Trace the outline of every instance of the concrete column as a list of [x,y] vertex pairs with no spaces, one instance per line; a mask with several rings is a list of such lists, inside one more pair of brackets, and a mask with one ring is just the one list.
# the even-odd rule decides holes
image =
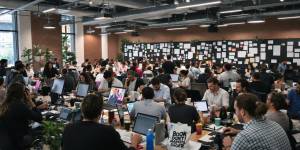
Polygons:
[[108,57],[108,35],[106,34],[102,34],[105,33],[106,33],[106,28],[101,28],[102,33],[101,35],[101,51],[102,57],[103,59],[107,59]]
[[31,13],[27,11],[19,11],[18,13],[17,20],[18,38],[18,42],[19,50],[18,48],[19,54],[19,59],[22,59],[21,56],[25,48],[31,49],[32,47],[32,42],[31,25]]
[[79,65],[83,63],[84,61],[84,31],[83,24],[80,22],[75,21],[78,22],[75,25],[75,46],[76,60]]

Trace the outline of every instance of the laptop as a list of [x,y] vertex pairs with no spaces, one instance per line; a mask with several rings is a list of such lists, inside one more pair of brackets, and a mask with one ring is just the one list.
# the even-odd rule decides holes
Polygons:
[[66,121],[69,121],[71,117],[72,110],[68,108],[64,107],[62,107],[60,112],[59,119]]
[[64,84],[64,80],[60,79],[55,79],[51,89],[51,92],[54,93],[61,95],[63,91]]
[[76,92],[76,96],[79,97],[83,97],[87,96],[89,88],[89,85],[87,84],[82,83],[78,83]]
[[130,114],[132,110],[135,102],[130,102],[126,104],[127,106],[128,111]]
[[138,113],[135,118],[135,120],[134,125],[132,130],[133,132],[141,134],[146,136],[148,131],[148,129],[150,129],[154,130],[155,125],[159,122],[159,118],[155,116],[148,115],[146,114]]
[[178,82],[179,78],[179,75],[177,74],[170,74],[170,75],[172,82]]
[[209,111],[208,106],[207,100],[201,100],[203,101],[194,102],[194,105],[195,107],[198,112],[208,112]]
[[115,109],[117,105],[122,105],[126,91],[126,89],[125,88],[113,87],[112,86],[110,93],[106,104],[104,104],[104,108],[107,109]]

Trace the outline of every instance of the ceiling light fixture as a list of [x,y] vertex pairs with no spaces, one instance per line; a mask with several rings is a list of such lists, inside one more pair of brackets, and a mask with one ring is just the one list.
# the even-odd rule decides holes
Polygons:
[[126,29],[123,31],[128,32],[135,32],[135,30],[131,29]]
[[217,25],[217,27],[227,27],[229,25],[225,24],[219,24],[221,25]]
[[233,23],[227,23],[226,25],[230,26],[231,25],[242,25],[246,23],[244,22],[237,22]]
[[123,31],[121,32],[116,32],[113,34],[124,34],[128,33]]
[[204,25],[200,25],[201,28],[205,28],[211,26],[207,24]]
[[265,21],[265,20],[256,16],[256,17],[253,18],[248,20],[247,23],[252,24],[264,23]]
[[182,9],[191,8],[203,6],[207,6],[212,5],[219,4],[222,2],[219,0],[217,1],[209,2],[205,3],[193,4],[185,5],[176,7],[176,9]]
[[92,5],[93,3],[93,1],[91,0],[89,1],[89,5]]
[[174,0],[174,5],[178,5],[179,4],[178,0]]
[[300,16],[290,16],[288,17],[282,17],[276,18],[280,20],[294,19],[299,19],[300,17]]
[[189,28],[185,27],[174,27],[176,28],[171,28],[165,29],[169,31],[180,30],[185,30]]
[[41,12],[45,13],[48,13],[56,10],[56,8],[51,8],[47,9]]
[[221,14],[226,14],[233,13],[242,12],[242,9],[234,9],[232,10],[226,10],[218,12]]
[[86,32],[86,33],[91,34],[95,32],[96,31],[92,29],[90,25],[88,29]]
[[97,29],[103,28],[107,28],[111,26],[109,25],[101,25],[94,27]]

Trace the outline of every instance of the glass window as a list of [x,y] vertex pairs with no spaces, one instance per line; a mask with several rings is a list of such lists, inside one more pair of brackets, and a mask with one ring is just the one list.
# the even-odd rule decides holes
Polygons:
[[16,20],[16,15],[12,14],[6,14],[0,16],[0,59],[7,59],[9,65],[13,65],[16,60],[18,59],[17,42]]
[[[74,17],[72,16],[62,16],[61,19],[63,22],[68,22],[68,20],[70,24],[66,24],[62,25],[62,37],[63,41],[62,41],[63,43],[62,44],[66,47],[68,51],[75,52],[75,30]],[[66,38],[64,41],[64,37]]]

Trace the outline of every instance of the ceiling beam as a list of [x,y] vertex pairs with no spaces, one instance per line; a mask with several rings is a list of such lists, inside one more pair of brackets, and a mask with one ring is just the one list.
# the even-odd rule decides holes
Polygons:
[[[29,3],[24,4],[17,7],[12,10],[5,12],[0,13],[0,16],[5,14],[8,13],[13,13],[17,11],[24,10],[24,9],[35,5],[45,0],[36,0],[34,1],[33,1]],[[1,3],[2,5],[2,2]]]

